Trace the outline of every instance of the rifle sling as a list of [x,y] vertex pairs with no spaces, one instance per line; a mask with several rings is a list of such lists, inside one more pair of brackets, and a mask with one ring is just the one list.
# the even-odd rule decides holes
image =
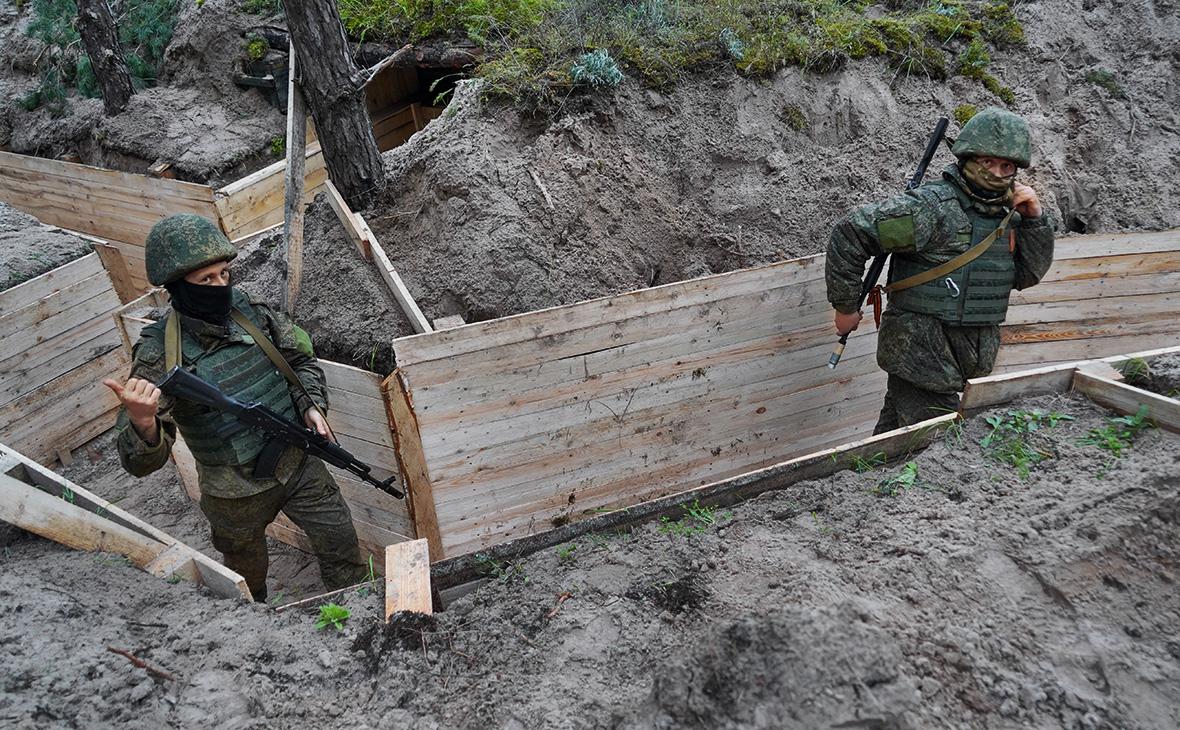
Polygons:
[[[295,386],[298,390],[323,417],[322,412],[289,364],[269,338],[240,311],[234,307],[230,314],[231,318],[250,336],[291,385]],[[165,360],[166,372],[181,363],[181,330],[178,314],[172,309],[165,324]]]
[[921,285],[947,275],[968,264],[986,252],[1009,223],[1015,211],[1011,210],[1005,217],[997,228],[979,243],[956,257],[934,268],[887,285],[883,288],[886,293],[891,293]]

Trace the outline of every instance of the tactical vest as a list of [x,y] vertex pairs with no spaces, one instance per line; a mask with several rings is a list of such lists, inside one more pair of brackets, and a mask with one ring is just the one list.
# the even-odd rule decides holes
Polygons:
[[[992,245],[979,257],[947,275],[914,287],[889,294],[889,305],[907,311],[934,316],[951,325],[996,325],[1004,321],[1016,275],[1015,262],[1009,247],[1009,236],[1006,230],[1000,233]],[[970,212],[966,215],[971,222],[970,230],[957,232],[954,249],[945,250],[948,255],[936,260],[913,254],[894,254],[888,281],[897,281],[926,271],[979,243],[1000,226],[1003,217],[986,218]],[[955,189],[956,196],[963,195]]]
[[[181,343],[183,366],[232,397],[247,402],[259,402],[290,420],[298,422],[286,380],[249,335],[234,323],[229,323],[230,335],[212,350],[205,350],[193,335],[182,328]],[[187,401],[177,400],[169,413],[197,461],[207,465],[244,465],[255,459],[268,440],[262,431],[251,428],[242,430],[228,438],[218,435],[219,428],[236,423],[235,419],[219,411]],[[265,332],[261,317],[244,298],[235,297],[234,305]],[[145,328],[144,335],[164,339],[164,323],[160,322]]]

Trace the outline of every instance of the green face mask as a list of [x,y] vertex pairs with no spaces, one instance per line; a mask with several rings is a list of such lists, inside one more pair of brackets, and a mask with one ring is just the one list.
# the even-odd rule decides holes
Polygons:
[[962,170],[964,178],[983,191],[999,194],[1003,194],[1014,186],[1015,174],[1005,177],[997,176],[986,167],[974,159],[969,159],[964,164]]

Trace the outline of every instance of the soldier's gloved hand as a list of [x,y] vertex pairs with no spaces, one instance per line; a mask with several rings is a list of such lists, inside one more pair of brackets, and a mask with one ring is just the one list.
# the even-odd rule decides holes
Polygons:
[[860,311],[847,314],[842,313],[837,310],[834,317],[835,326],[837,333],[841,337],[849,333],[857,328],[862,318]]
[[307,409],[304,415],[304,421],[308,428],[313,430],[320,435],[336,443],[336,438],[330,427],[323,416],[318,409],[313,407]]
[[1024,218],[1030,219],[1039,218],[1043,212],[1036,192],[1029,186],[1019,183],[1015,183],[1013,192],[1012,207]]
[[155,442],[156,428],[156,420],[161,392],[151,381],[131,377],[123,386],[113,379],[105,379],[102,383],[112,390],[122,403],[132,424],[143,438],[150,443]]

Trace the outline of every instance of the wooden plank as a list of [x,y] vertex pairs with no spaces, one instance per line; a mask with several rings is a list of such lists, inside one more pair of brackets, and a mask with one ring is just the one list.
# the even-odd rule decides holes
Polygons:
[[466,323],[461,315],[456,314],[442,317],[434,320],[433,325],[435,330],[444,329],[449,329],[462,326]]
[[1103,257],[1131,252],[1142,253],[1152,253],[1180,249],[1180,230],[1172,230],[1125,233],[1104,233],[1075,236],[1057,237],[1054,248],[1054,260],[1062,260],[1080,258]]
[[445,557],[426,460],[423,455],[418,428],[411,401],[405,383],[399,378],[399,372],[395,371],[381,384],[389,420],[394,427],[399,467],[406,485],[407,502],[411,519],[415,527],[415,537],[428,539],[429,543],[431,560],[436,561]]
[[125,304],[138,298],[143,292],[133,279],[127,263],[117,247],[107,244],[95,244],[94,249],[101,259],[109,277],[110,282],[119,298],[120,302]]
[[70,309],[111,289],[111,283],[105,273],[100,272],[81,280],[70,283],[44,297],[21,308],[0,314],[0,340],[36,327],[49,318]]
[[1137,274],[1079,281],[1071,280],[1045,280],[1033,287],[1022,291],[1013,291],[1009,301],[1012,306],[1020,306],[1038,303],[1068,301],[1083,299],[1102,299],[1153,292],[1159,294],[1180,292],[1180,272],[1156,273]]
[[363,237],[357,226],[355,217],[337,189],[329,179],[325,184],[326,196],[328,201],[347,234],[357,248],[358,251],[365,260],[372,260],[371,245],[369,241]]
[[138,567],[143,568],[157,558],[167,547],[163,543],[105,519],[5,474],[0,475],[0,519],[30,532],[78,550],[110,552],[126,556]]
[[93,322],[26,351],[12,364],[6,364],[0,374],[0,405],[32,391],[120,346],[119,336],[113,324],[103,319],[95,319]]
[[1147,408],[1149,418],[1160,427],[1180,434],[1180,401],[1158,394],[1128,385],[1094,373],[1079,369],[1074,376],[1072,386],[1075,391],[1081,393],[1096,403],[1126,415],[1134,415],[1143,407]]
[[294,314],[302,282],[303,260],[304,174],[305,156],[296,151],[306,149],[305,134],[306,128],[305,111],[301,89],[296,82],[296,55],[292,40],[289,50],[288,106],[286,139],[287,147],[284,193],[284,276],[286,285],[281,292],[280,308],[290,316]]
[[[912,426],[840,445],[736,476],[584,519],[510,541],[488,546],[483,555],[496,559],[515,559],[589,534],[614,530],[656,519],[661,516],[682,516],[682,506],[698,500],[711,506],[724,506],[750,499],[765,492],[784,489],[803,481],[822,478],[852,467],[856,458],[867,458],[882,452],[891,460],[923,448],[943,433],[958,417],[954,414],[948,414]],[[432,578],[436,588],[449,587],[478,577],[483,563],[472,553],[465,553],[432,565]]]
[[1180,338],[1173,334],[1165,333],[1161,335],[1138,335],[1052,342],[1008,345],[1001,347],[997,361],[997,368],[1029,367],[1044,363],[1076,360],[1097,359],[1131,351],[1137,351],[1174,343]]
[[1069,363],[967,380],[960,404],[960,413],[966,413],[1006,403],[1018,398],[1047,393],[1065,392],[1070,389],[1077,363]]
[[199,202],[212,201],[212,192],[209,186],[176,180],[159,179],[137,174],[115,171],[84,165],[0,151],[0,168],[35,171],[61,176],[72,180],[92,182],[104,187],[121,188],[132,191],[150,193],[158,197],[174,197]]
[[75,260],[16,286],[0,292],[0,317],[34,304],[60,290],[104,271],[101,261],[95,253]]
[[1119,317],[1133,319],[1149,315],[1175,314],[1177,297],[1171,293],[1151,293],[1091,300],[1087,298],[1076,300],[1047,302],[1010,307],[1004,324],[1009,325]]
[[106,325],[110,320],[110,316],[119,306],[118,298],[105,278],[100,282],[105,288],[62,311],[58,312],[0,339],[0,351],[7,355],[0,363],[0,368],[8,368],[8,360],[14,360],[22,353],[68,332],[73,329],[99,317]]
[[398,612],[412,612],[429,615],[433,613],[433,606],[430,579],[430,558],[428,542],[425,538],[387,546],[385,554],[385,623],[389,622],[392,615]]

